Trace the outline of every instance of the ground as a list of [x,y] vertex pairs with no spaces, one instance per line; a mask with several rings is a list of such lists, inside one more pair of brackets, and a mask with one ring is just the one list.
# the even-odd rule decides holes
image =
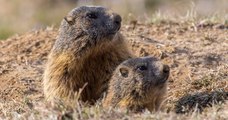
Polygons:
[[201,119],[228,119],[228,31],[228,26],[224,23],[196,22],[187,21],[183,22],[161,21],[158,23],[141,23],[134,21],[122,26],[121,32],[125,37],[134,53],[138,56],[145,56],[150,55],[158,57],[165,63],[169,65],[171,69],[171,73],[168,84],[168,92],[166,100],[163,105],[163,111],[156,113],[149,113],[148,111],[138,114],[131,113],[127,111],[122,111],[117,109],[103,110],[99,104],[90,107],[79,104],[76,109],[68,109],[61,105],[55,107],[45,102],[42,90],[42,76],[47,58],[58,33],[57,28],[49,27],[44,30],[31,31],[21,35],[16,35],[0,42],[0,118],[5,119],[19,118],[22,119],[72,119],[133,119],[190,119],[194,118]]

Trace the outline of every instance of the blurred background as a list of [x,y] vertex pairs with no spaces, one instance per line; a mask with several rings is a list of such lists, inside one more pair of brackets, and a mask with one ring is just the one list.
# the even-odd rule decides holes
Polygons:
[[124,22],[134,19],[144,22],[153,22],[159,19],[170,19],[174,18],[183,19],[195,19],[200,18],[207,17],[216,19],[227,20],[228,16],[228,0],[0,0],[0,39],[5,39],[14,34],[21,33],[28,31],[44,28],[47,26],[59,26],[61,20],[69,11],[75,7],[83,5],[96,5],[105,6],[112,9],[123,17]]

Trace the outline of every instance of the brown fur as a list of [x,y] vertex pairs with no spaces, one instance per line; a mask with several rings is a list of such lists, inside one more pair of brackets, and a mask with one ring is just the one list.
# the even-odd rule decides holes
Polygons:
[[[119,64],[123,61],[127,59],[132,57],[124,40],[122,36],[118,31],[119,24],[120,20],[120,16],[104,8],[100,7],[88,7],[84,6],[72,10],[65,19],[62,23],[60,27],[60,32],[58,37],[49,56],[47,64],[44,75],[44,79],[43,84],[44,88],[44,92],[46,99],[52,101],[57,98],[66,102],[75,101],[75,95],[81,89],[85,86],[79,98],[83,101],[87,101],[93,103],[102,96],[102,95],[107,89],[109,80],[110,80],[112,73]],[[91,19],[86,15],[90,12],[99,14],[95,20],[93,14]]]
[[[169,68],[167,65],[163,65],[161,62],[154,58],[150,57],[144,57],[140,58],[135,58],[124,61],[122,64],[121,63],[115,71],[110,81],[109,88],[107,95],[103,103],[104,108],[111,107],[118,107],[124,109],[129,109],[136,112],[143,111],[141,110],[147,109],[150,111],[158,111],[166,93],[167,84],[166,82],[169,75]],[[143,70],[139,70],[144,69],[139,67],[142,67],[147,68]]]

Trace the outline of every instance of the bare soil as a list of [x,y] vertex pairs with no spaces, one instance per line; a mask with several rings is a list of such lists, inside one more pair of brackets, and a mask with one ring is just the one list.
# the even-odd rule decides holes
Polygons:
[[[199,24],[192,22],[167,22],[161,21],[160,23],[152,24],[140,23],[123,25],[121,31],[129,43],[134,53],[138,56],[145,56],[150,55],[158,57],[165,63],[171,67],[171,74],[169,80],[167,100],[164,104],[165,111],[167,112],[186,113],[194,110],[194,108],[198,108],[202,112],[206,108],[210,110],[211,106],[218,104],[222,106],[227,106],[228,92],[228,26],[224,24],[201,23]],[[48,28],[44,30],[31,31],[21,35],[16,35],[6,40],[0,41],[0,112],[0,116],[7,116],[13,113],[22,114],[33,110],[36,103],[44,103],[44,97],[42,91],[42,76],[47,58],[47,57],[59,31],[54,28]],[[123,118],[120,116],[116,115],[117,118]],[[223,117],[228,119],[228,116]]]

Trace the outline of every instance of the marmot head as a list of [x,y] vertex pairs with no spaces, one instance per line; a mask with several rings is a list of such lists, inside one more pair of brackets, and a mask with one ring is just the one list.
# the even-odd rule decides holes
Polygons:
[[166,90],[166,84],[169,74],[169,67],[166,65],[164,65],[154,57],[141,57],[139,58],[135,58],[127,60],[120,64],[115,71],[112,80],[110,84],[111,87],[114,87],[115,93],[120,94],[116,96],[118,96],[121,98],[130,99],[134,101],[140,101],[141,104],[143,101],[148,102],[152,96],[156,96],[156,94],[160,94],[162,91],[163,93],[165,88]]
[[70,12],[68,14],[64,19],[62,23],[63,28],[64,30],[64,34],[68,34],[68,36],[77,35],[74,37],[79,37],[84,36],[88,37],[90,44],[96,44],[103,40],[112,40],[115,35],[119,30],[121,26],[121,18],[118,14],[111,12],[112,11],[103,7],[96,7],[82,6],[74,9]]

